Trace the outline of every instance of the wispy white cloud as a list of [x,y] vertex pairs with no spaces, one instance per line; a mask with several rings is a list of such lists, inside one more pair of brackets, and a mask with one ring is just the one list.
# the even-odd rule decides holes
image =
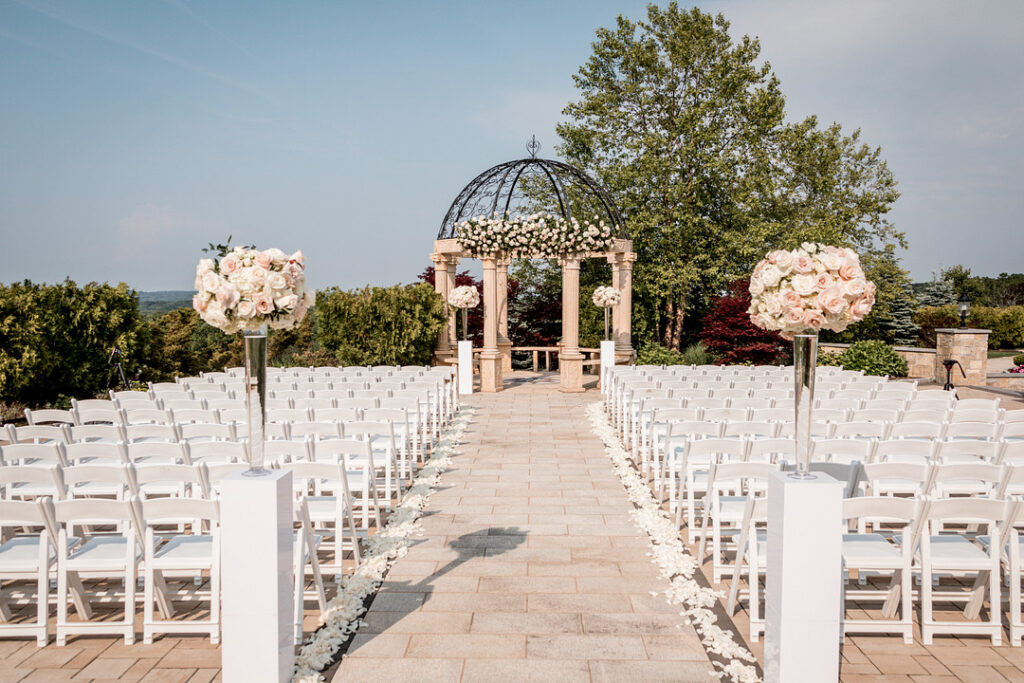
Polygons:
[[93,22],[85,21],[51,4],[32,0],[14,0],[19,4],[32,11],[72,28],[122,47],[133,50],[169,64],[203,76],[269,101],[273,100],[267,91],[231,76],[169,53],[130,37],[120,35],[109,29],[100,26]]

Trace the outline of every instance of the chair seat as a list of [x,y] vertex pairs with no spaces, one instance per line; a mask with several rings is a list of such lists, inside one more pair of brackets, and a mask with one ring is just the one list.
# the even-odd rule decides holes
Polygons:
[[935,569],[954,570],[976,570],[990,568],[991,560],[983,549],[966,538],[958,535],[942,535],[940,536],[931,536],[931,547],[932,563]]
[[846,566],[856,568],[897,568],[903,565],[902,553],[899,547],[889,542],[882,536],[878,534],[844,534],[842,542],[842,557]]
[[192,569],[202,567],[211,567],[213,560],[213,540],[211,536],[197,535],[177,535],[172,537],[162,546],[156,550],[153,559],[153,568],[166,569]]
[[338,502],[338,498],[333,496],[311,496],[307,498],[307,504],[311,520],[315,522],[333,522],[337,520],[339,513]]
[[40,484],[28,482],[18,483],[8,486],[8,498],[15,499],[25,497],[56,496],[57,492],[55,486],[46,484]]
[[88,496],[119,496],[123,491],[123,486],[119,484],[115,484],[107,482],[95,481],[75,484],[70,489],[71,497]]
[[39,545],[41,538],[39,534],[15,537],[0,545],[0,575],[16,572],[28,572],[37,570],[39,566]]
[[[125,563],[128,538],[118,536],[98,536],[90,538],[69,553],[67,564],[70,569],[116,569],[124,567]],[[140,553],[136,550],[136,557],[141,557]]]
[[743,519],[747,498],[744,496],[718,496],[718,506],[714,513],[720,522],[740,523]]

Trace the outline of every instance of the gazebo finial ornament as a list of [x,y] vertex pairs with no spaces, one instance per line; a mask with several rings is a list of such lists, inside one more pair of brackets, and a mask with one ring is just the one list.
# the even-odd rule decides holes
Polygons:
[[531,140],[527,143],[526,148],[529,153],[531,158],[536,158],[538,152],[541,148],[541,144],[537,140],[535,135],[531,135]]

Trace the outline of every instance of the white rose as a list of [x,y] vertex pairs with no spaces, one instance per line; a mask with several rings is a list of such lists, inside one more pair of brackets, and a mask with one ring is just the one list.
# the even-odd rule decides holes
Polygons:
[[809,274],[798,274],[792,277],[791,282],[792,289],[801,296],[807,296],[811,294],[815,291],[815,278]]
[[211,259],[205,258],[200,260],[197,266],[196,271],[197,276],[201,276],[208,272],[213,271],[214,267],[214,261]]
[[275,304],[279,309],[290,310],[298,303],[299,297],[294,294],[289,294],[275,299]]
[[764,293],[765,288],[760,276],[753,276],[750,281],[749,290],[751,295],[756,297]]
[[803,242],[800,247],[808,254],[814,254],[817,250],[817,246],[815,243],[807,242]]
[[283,274],[277,271],[268,273],[266,280],[266,287],[274,291],[279,291],[285,288],[287,284]]
[[781,278],[781,272],[777,266],[770,264],[762,269],[760,277],[765,287],[774,287],[778,285]]

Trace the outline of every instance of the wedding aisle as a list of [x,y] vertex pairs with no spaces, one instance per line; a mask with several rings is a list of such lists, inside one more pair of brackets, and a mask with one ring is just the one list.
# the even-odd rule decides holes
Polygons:
[[509,383],[501,394],[475,394],[466,401],[479,408],[422,519],[424,534],[393,567],[334,676],[334,681],[519,681],[528,680],[597,681],[646,680],[709,681],[713,668],[696,633],[662,595],[669,586],[647,555],[648,543],[629,515],[633,507],[587,417],[586,406],[598,398],[597,391],[564,395],[550,382]]

